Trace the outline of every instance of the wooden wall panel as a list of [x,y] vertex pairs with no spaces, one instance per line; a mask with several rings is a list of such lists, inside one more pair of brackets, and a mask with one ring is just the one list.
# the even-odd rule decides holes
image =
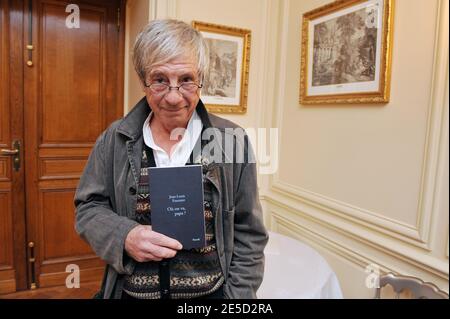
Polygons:
[[7,158],[0,158],[0,181],[5,181],[10,179],[9,169],[10,167],[10,160]]
[[0,268],[13,268],[13,245],[12,222],[11,199],[10,192],[0,190],[0,248]]
[[87,161],[87,158],[83,158],[79,159],[42,159],[40,162],[40,180],[49,179],[69,179],[80,178],[82,172]]
[[65,3],[42,3],[41,42],[42,101],[39,112],[41,119],[42,139],[41,143],[47,144],[94,143],[103,126],[103,107],[104,97],[103,84],[104,80],[103,69],[106,47],[105,43],[106,38],[104,25],[105,21],[105,11],[98,8],[82,8],[81,15],[82,26],[78,29],[68,29],[65,24],[66,20]]
[[41,251],[43,250],[43,261],[59,258],[92,254],[90,247],[78,236],[74,230],[75,212],[73,201],[75,189],[64,190],[61,189],[57,190],[46,190],[41,193],[41,201],[40,203],[43,214],[42,230],[43,236]]
[[0,28],[2,31],[0,34],[0,101],[0,147],[3,148],[8,144],[10,139],[9,134],[10,130],[9,129],[9,113],[8,96],[9,98],[8,89],[8,82],[9,72],[6,61],[8,61],[8,44],[7,46],[8,36],[7,31],[9,31],[7,18],[7,5],[3,0],[0,6]]

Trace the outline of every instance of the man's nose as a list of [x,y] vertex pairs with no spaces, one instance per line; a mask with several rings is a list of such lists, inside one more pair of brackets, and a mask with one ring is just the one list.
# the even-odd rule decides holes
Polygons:
[[171,87],[165,96],[166,101],[170,104],[174,105],[178,104],[182,99],[183,101],[183,97],[181,93],[177,87]]

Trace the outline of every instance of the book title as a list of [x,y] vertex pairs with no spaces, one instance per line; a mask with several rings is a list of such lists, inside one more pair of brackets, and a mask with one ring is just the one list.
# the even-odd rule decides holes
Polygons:
[[[187,214],[187,212],[186,207],[182,206],[175,206],[177,207],[172,206],[168,206],[167,208],[167,212],[169,213],[173,213],[175,217],[183,216]],[[186,203],[187,196],[183,194],[177,194],[175,195],[169,195],[168,198],[169,202],[173,204],[177,204]]]

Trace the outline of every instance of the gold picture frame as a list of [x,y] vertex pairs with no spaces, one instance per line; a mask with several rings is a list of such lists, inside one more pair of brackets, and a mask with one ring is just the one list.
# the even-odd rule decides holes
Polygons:
[[323,104],[345,104],[388,103],[390,98],[391,67],[393,34],[394,0],[339,0],[303,14],[301,50],[300,99],[300,104],[312,105]]
[[219,113],[234,113],[241,114],[246,113],[247,109],[250,56],[251,36],[250,30],[208,23],[193,20],[192,24],[195,29],[201,32],[208,44],[210,52],[210,61],[209,70],[203,80],[203,86],[201,98],[209,112]]

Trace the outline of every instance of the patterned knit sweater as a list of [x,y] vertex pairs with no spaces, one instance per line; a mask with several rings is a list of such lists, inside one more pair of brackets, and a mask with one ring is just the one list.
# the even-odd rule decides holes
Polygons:
[[[220,288],[224,281],[223,276],[219,262],[214,233],[214,210],[212,206],[211,185],[204,177],[204,207],[206,238],[206,246],[199,249],[182,250],[177,253],[175,257],[164,261],[169,262],[170,280],[170,298],[174,299],[183,298],[193,298],[208,295],[214,292]],[[133,274],[125,277],[124,286],[124,291],[132,297],[140,299],[157,299],[161,298],[161,292],[159,270],[159,262],[146,262],[144,263],[137,263]],[[148,173],[148,167],[154,166],[153,152],[147,148],[147,152],[143,150],[140,177],[137,193],[137,205],[135,215],[135,219],[140,223],[146,225],[151,225],[151,200],[149,196]]]

